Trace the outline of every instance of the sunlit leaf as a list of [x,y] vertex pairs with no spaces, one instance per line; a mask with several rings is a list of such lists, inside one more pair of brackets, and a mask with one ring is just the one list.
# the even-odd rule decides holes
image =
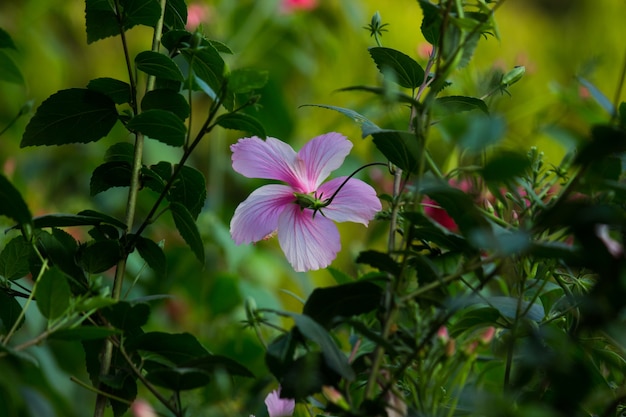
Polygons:
[[308,104],[301,107],[308,106],[319,107],[336,111],[351,119],[361,127],[362,139],[376,132],[381,131],[379,127],[364,116],[350,109],[328,105]]
[[44,272],[37,285],[35,293],[38,308],[44,317],[52,320],[58,318],[66,311],[70,304],[71,291],[68,283],[68,279],[64,273],[57,267],[53,267]]
[[131,130],[140,132],[153,139],[158,140],[168,145],[178,147],[183,145],[185,141],[186,132],[186,127],[181,119],[170,111],[155,109],[145,111],[131,119],[127,124],[127,128]]
[[474,110],[477,109],[488,115],[489,112],[487,106],[483,100],[474,97],[458,96],[446,96],[444,97],[438,97],[435,102],[435,105],[443,109],[448,113],[453,114],[461,112]]
[[402,87],[414,89],[418,88],[425,80],[425,76],[424,71],[420,65],[413,59],[407,55],[394,49],[383,47],[371,47],[369,52],[381,74],[385,74],[386,69],[392,71],[396,82]]

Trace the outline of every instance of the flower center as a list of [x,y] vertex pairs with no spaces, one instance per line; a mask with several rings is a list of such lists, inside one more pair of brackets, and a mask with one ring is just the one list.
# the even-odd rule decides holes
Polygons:
[[300,207],[301,211],[308,208],[313,210],[313,218],[318,210],[323,215],[321,209],[329,205],[331,201],[330,199],[323,199],[323,193],[318,196],[317,192],[309,193],[300,193],[294,192],[294,197],[296,198],[294,202],[296,204]]

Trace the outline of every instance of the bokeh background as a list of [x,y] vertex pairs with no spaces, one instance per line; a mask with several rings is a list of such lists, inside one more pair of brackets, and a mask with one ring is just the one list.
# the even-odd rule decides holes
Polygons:
[[[268,70],[269,79],[258,108],[252,113],[262,121],[268,134],[290,143],[297,149],[312,137],[330,131],[340,131],[354,142],[354,151],[337,174],[348,174],[364,163],[384,160],[368,139],[361,139],[359,126],[338,113],[304,104],[327,104],[355,109],[382,126],[404,128],[409,118],[405,108],[380,104],[374,96],[356,92],[336,92],[341,88],[354,85],[380,85],[381,79],[366,49],[376,44],[364,28],[377,10],[389,29],[382,37],[383,45],[402,51],[425,65],[429,48],[420,33],[421,11],[416,0],[323,0],[302,2],[303,8],[286,8],[283,0],[188,0],[190,29],[200,28],[208,37],[228,44],[236,53],[226,58],[231,68],[250,67]],[[526,66],[526,77],[510,88],[511,96],[498,94],[487,99],[492,112],[502,114],[508,122],[504,146],[525,150],[536,144],[546,155],[547,162],[556,164],[587,131],[589,124],[609,117],[575,78],[582,75],[613,101],[621,70],[624,50],[626,3],[620,0],[506,0],[495,14],[499,32],[482,40],[469,67],[455,75],[450,93],[480,97],[487,92],[492,79],[518,65]],[[128,298],[151,294],[167,294],[171,297],[154,304],[149,330],[193,333],[213,352],[237,358],[260,376],[267,375],[263,362],[263,346],[253,331],[242,329],[245,297],[253,297],[259,307],[300,311],[303,299],[317,286],[335,283],[330,272],[294,273],[286,262],[275,239],[252,246],[236,247],[229,237],[228,226],[236,205],[264,181],[243,178],[231,170],[229,145],[243,135],[237,131],[217,131],[207,137],[190,162],[207,176],[208,198],[199,222],[207,253],[206,265],[199,265],[165,216],[148,231],[151,237],[164,244],[168,260],[168,278],[159,281],[135,258],[129,267]],[[77,0],[1,0],[0,5],[0,27],[10,33],[19,50],[8,53],[24,74],[25,85],[0,82],[0,129],[7,125],[27,102],[35,107],[57,90],[86,86],[89,80],[100,77],[127,79],[119,38],[111,38],[87,45],[84,27],[84,2]],[[0,139],[0,170],[16,184],[35,215],[59,212],[75,213],[87,208],[123,217],[126,195],[123,189],[110,190],[89,198],[89,176],[111,144],[132,139],[119,127],[97,144],[19,149],[20,138],[33,111],[21,118]],[[50,397],[70,415],[81,415],[93,405],[93,395],[69,380],[70,375],[86,381],[80,345],[55,342],[46,347],[32,348],[53,391],[39,394]],[[268,377],[252,385],[220,381],[204,391],[191,393],[186,399],[197,415],[233,415],[264,411],[246,408],[259,405]],[[384,245],[385,225],[374,222],[368,229],[355,225],[340,225],[344,246],[333,268],[353,276],[359,271],[353,260],[361,249]],[[148,165],[163,160],[176,161],[179,155],[176,150],[149,140],[145,159]],[[451,146],[433,130],[432,153],[445,168],[453,168],[449,159]],[[134,28],[128,34],[133,55],[150,47],[151,32],[145,28]],[[371,169],[360,176],[384,192],[391,180],[385,171]],[[140,196],[139,217],[148,210],[155,197],[146,192]],[[34,311],[23,339],[42,331]],[[209,103],[204,97],[194,97],[194,107],[199,116]],[[78,240],[86,238],[85,230],[70,230]],[[242,387],[260,397],[245,395]],[[1,236],[0,247],[9,239]]]

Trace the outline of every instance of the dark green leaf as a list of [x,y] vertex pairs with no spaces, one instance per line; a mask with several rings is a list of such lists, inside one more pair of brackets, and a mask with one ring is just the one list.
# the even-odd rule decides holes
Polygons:
[[[0,288],[0,331],[5,334],[14,326],[22,311],[22,307],[16,299],[8,294],[4,288]],[[24,321],[24,317],[23,316],[20,323],[17,328],[21,327]]]
[[405,212],[400,215],[409,221],[415,229],[415,236],[419,236],[419,238],[432,243],[440,247],[455,251],[465,252],[473,250],[467,241],[463,237],[449,231],[433,220],[422,213],[416,212]]
[[147,92],[142,100],[141,106],[144,111],[152,109],[158,109],[170,111],[178,116],[183,121],[189,117],[190,111],[189,105],[184,97],[180,94],[172,90],[166,89],[158,89]]
[[66,274],[57,267],[53,267],[44,272],[37,285],[35,293],[38,308],[43,316],[51,320],[58,318],[66,311],[70,304],[71,291]]
[[136,248],[141,257],[142,257],[158,277],[162,278],[166,276],[166,257],[161,247],[153,241],[140,235],[137,239]]
[[113,187],[125,187],[130,185],[131,177],[132,176],[131,167],[127,162],[105,162],[99,166],[93,171],[90,182],[90,195],[94,196]]
[[143,112],[136,116],[127,123],[127,128],[134,131],[138,131],[151,138],[162,142],[168,145],[178,147],[183,145],[185,141],[186,127],[179,117],[170,111],[153,109]]
[[103,223],[113,225],[121,229],[125,229],[126,225],[120,221],[110,216],[90,210],[86,210],[76,214],[54,214],[41,216],[34,219],[34,226],[39,229],[43,228],[52,227],[54,228],[59,227],[84,226],[95,226]]
[[346,356],[339,349],[327,331],[313,319],[305,315],[295,314],[291,313],[287,314],[294,319],[297,328],[304,337],[314,342],[320,346],[326,365],[339,375],[349,381],[353,381],[355,378],[354,370],[350,367]]
[[181,367],[185,367],[199,369],[208,372],[214,372],[219,370],[223,370],[227,371],[229,375],[233,376],[254,377],[254,374],[247,368],[236,361],[225,356],[209,354],[205,356],[195,358],[180,364]]
[[0,50],[0,81],[5,81],[10,83],[19,84],[24,84],[24,79],[22,74],[19,68],[9,56],[4,51]]
[[303,105],[302,107],[306,106],[310,106],[319,107],[336,111],[346,116],[351,119],[361,127],[362,139],[372,134],[381,130],[379,127],[364,116],[350,109],[327,105]]
[[[165,179],[160,176],[156,171],[150,168],[146,167],[142,167],[141,172],[143,185],[148,188],[160,194],[164,189],[165,185]],[[168,173],[168,179],[170,174]]]
[[94,91],[104,94],[110,98],[114,103],[119,104],[130,103],[131,99],[131,88],[128,83],[112,78],[105,77],[91,80],[87,86],[88,89]]
[[404,88],[417,89],[425,80],[425,76],[424,71],[418,63],[410,57],[399,51],[390,48],[380,47],[371,47],[369,52],[381,74],[385,74],[385,71],[389,70],[393,72],[394,76],[394,81]]
[[[52,228],[51,233],[40,231],[36,233],[39,249],[43,256],[49,259],[52,265],[56,266],[68,275],[68,281],[73,292],[81,294],[85,292],[89,286],[83,269],[78,266],[75,258],[78,245],[74,238],[68,233],[56,228]],[[33,270],[40,268],[42,265],[34,265]]]
[[530,167],[531,163],[528,156],[512,152],[502,152],[492,157],[491,157],[482,170],[482,175],[485,181],[501,183],[523,175]]
[[172,334],[161,332],[148,332],[132,339],[127,342],[127,348],[132,350],[149,352],[161,356],[174,364],[179,365],[195,360],[206,357],[210,354],[193,335],[186,333]]
[[120,301],[115,304],[101,310],[103,314],[115,328],[132,333],[147,323],[150,315],[150,306],[145,303],[133,303],[125,301]]
[[387,272],[395,277],[399,277],[400,273],[400,266],[388,255],[384,253],[372,250],[360,252],[356,262],[362,264],[366,264],[378,269],[382,272]]
[[536,322],[543,320],[545,316],[544,308],[538,303],[531,304],[524,300],[518,300],[517,298],[500,296],[487,297],[486,303],[497,309],[501,315],[507,318],[512,319],[525,312],[525,317]]
[[59,330],[53,333],[50,337],[50,339],[75,341],[78,340],[86,340],[103,339],[120,333],[120,331],[118,330],[106,327],[88,326],[81,326],[79,327]]
[[184,47],[186,48],[190,46],[190,39],[193,34],[183,28],[179,29],[171,30],[163,34],[161,39],[161,43],[171,54],[171,52]]
[[108,96],[92,90],[76,89],[62,90],[52,95],[42,103],[27,126],[23,137],[20,146],[59,145],[73,143],[86,143],[96,141],[106,136],[116,123],[118,116],[115,104]]
[[203,243],[198,229],[193,216],[185,206],[176,202],[172,202],[170,208],[176,227],[180,234],[191,249],[200,263],[204,264],[205,257]]
[[620,153],[626,151],[626,134],[623,130],[610,125],[594,125],[591,131],[592,140],[585,144],[576,156],[575,162],[579,164],[586,165],[603,158],[614,153]]
[[184,29],[186,25],[187,21],[187,6],[184,0],[167,0],[164,16],[164,24],[170,31],[173,30]]
[[500,229],[494,231],[487,229],[476,229],[468,236],[468,240],[478,249],[492,251],[501,256],[506,256],[521,255],[530,249],[531,243],[530,237],[526,232],[520,231],[507,231]]
[[237,276],[234,276],[230,274],[218,274],[212,277],[211,286],[206,299],[206,302],[212,317],[230,313],[235,309],[241,306],[243,300],[242,297],[240,287],[241,283]]
[[214,94],[218,94],[221,89],[226,69],[225,64],[218,51],[212,46],[205,46],[198,49],[187,49],[181,50],[182,55],[187,59],[197,77],[205,83],[211,89]]
[[620,125],[622,128],[626,128],[626,102],[622,102],[621,104],[620,102],[618,113],[619,111],[619,119]]
[[143,51],[136,56],[135,63],[138,69],[150,75],[166,79],[184,82],[184,77],[179,68],[172,59],[165,55],[154,51]]
[[81,266],[88,272],[94,274],[99,274],[109,269],[117,264],[122,257],[122,249],[118,240],[104,240],[102,241],[92,241],[81,247],[78,256],[78,260]]
[[500,317],[500,313],[495,308],[489,307],[471,307],[473,308],[467,309],[460,313],[459,318],[450,329],[450,336],[455,337],[461,334],[467,334],[474,329],[494,325]]
[[86,31],[88,44],[108,37],[118,35],[120,32],[120,28],[115,14],[112,8],[111,3],[107,0],[86,0],[85,5]]
[[23,236],[18,236],[7,243],[0,253],[0,276],[4,277],[7,280],[15,280],[26,276],[30,271],[30,267],[29,260],[32,254],[34,254],[31,244],[24,239]]
[[437,107],[444,109],[447,114],[455,114],[461,112],[474,110],[477,109],[488,115],[489,112],[487,106],[483,100],[473,97],[457,96],[438,97],[435,102]]
[[231,72],[228,78],[228,90],[235,94],[247,93],[252,91],[261,89],[267,83],[268,77],[268,72],[263,70],[257,70],[249,68],[235,69]]
[[203,39],[202,46],[206,45],[205,44],[205,41],[210,45],[214,47],[218,52],[223,53],[229,54],[231,55],[235,53],[225,44],[219,41],[213,40],[207,40]]
[[189,166],[183,166],[173,183],[168,195],[168,201],[173,202],[180,203],[184,205],[195,220],[204,206],[206,195],[206,187],[204,175],[196,169]]
[[[308,352],[298,358],[290,364],[282,375],[278,376],[281,386],[281,395],[285,395],[288,398],[293,398],[297,401],[303,401],[308,397],[314,394],[321,392],[323,386],[337,386],[339,383],[339,377],[327,365],[322,354],[318,352]],[[302,378],[303,374],[308,377]]]
[[124,19],[124,25],[126,29],[138,25],[142,25],[151,27],[155,27],[161,15],[161,11],[160,2],[153,0],[120,0],[123,7]]
[[5,176],[0,175],[0,203],[0,215],[8,217],[14,220],[20,225],[26,225],[32,223],[32,216],[27,206],[18,190],[13,186]]
[[268,346],[266,351],[265,360],[268,368],[275,376],[280,377],[293,361],[293,356],[296,348],[296,344],[293,331],[284,333],[274,339]]
[[176,392],[200,388],[207,385],[211,382],[212,378],[210,374],[202,370],[188,367],[163,367],[150,370],[146,375],[146,379],[153,384]]
[[5,48],[12,49],[16,50],[17,49],[11,37],[8,32],[7,33],[4,29],[0,28],[0,49]]
[[264,138],[266,137],[265,131],[262,124],[255,118],[243,113],[226,113],[219,116],[216,121],[217,124],[224,128],[238,130],[250,133],[252,135]]
[[[365,313],[379,307],[382,293],[382,288],[376,284],[366,281],[359,281],[341,285],[315,289],[307,300],[303,308],[303,314],[307,315],[315,320],[323,326],[327,328],[331,325],[333,320],[342,318],[346,318]],[[397,264],[391,260],[390,261],[397,267]]]
[[105,162],[125,162],[132,166],[134,155],[134,147],[131,143],[125,142],[119,142],[109,147],[106,152],[104,158]]
[[414,134],[409,132],[390,130],[381,130],[372,133],[373,141],[376,146],[387,159],[394,164],[407,172],[414,172],[417,168],[420,149],[417,139]]
[[428,0],[418,0],[423,12],[423,19],[421,25],[421,31],[425,39],[432,45],[438,45],[441,31],[442,18],[439,11],[439,7],[433,4]]

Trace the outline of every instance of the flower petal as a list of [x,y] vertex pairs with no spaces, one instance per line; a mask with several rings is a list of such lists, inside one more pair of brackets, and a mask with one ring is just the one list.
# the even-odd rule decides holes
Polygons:
[[310,192],[315,191],[318,187],[330,174],[334,170],[340,167],[346,157],[349,153],[353,145],[346,137],[338,133],[333,132],[318,136],[307,142],[297,155],[299,162],[303,161],[306,171],[300,176],[306,178],[308,187],[302,192]]
[[265,401],[266,406],[270,417],[289,417],[293,415],[295,407],[295,400],[287,398],[281,398],[280,395],[281,388],[279,387],[278,389],[271,392],[266,396]]
[[275,138],[268,137],[265,141],[255,136],[256,137],[244,138],[240,139],[236,144],[231,145],[232,157],[232,166],[235,171],[249,178],[258,178],[278,180],[293,184],[298,182],[295,165],[297,160],[296,153],[291,146]]
[[309,209],[301,210],[299,206],[294,204],[286,207],[278,217],[278,237],[280,245],[288,260],[295,270],[300,272],[319,269],[326,267],[334,260],[341,246],[339,233],[335,223],[318,213],[313,218],[313,211]]
[[[369,221],[373,219],[376,213],[382,209],[381,203],[372,187],[359,179],[351,178],[339,191],[329,206],[322,209],[324,215],[328,218],[338,222],[348,221],[361,223],[367,226]],[[318,195],[322,194],[324,199],[330,198],[347,177],[339,177],[322,184],[318,189]]]
[[261,240],[276,230],[278,226],[278,218],[287,206],[292,205],[298,207],[293,203],[294,198],[292,189],[285,185],[273,184],[263,186],[251,193],[249,197],[238,206],[231,220],[230,227],[231,235],[236,244],[255,242]]

